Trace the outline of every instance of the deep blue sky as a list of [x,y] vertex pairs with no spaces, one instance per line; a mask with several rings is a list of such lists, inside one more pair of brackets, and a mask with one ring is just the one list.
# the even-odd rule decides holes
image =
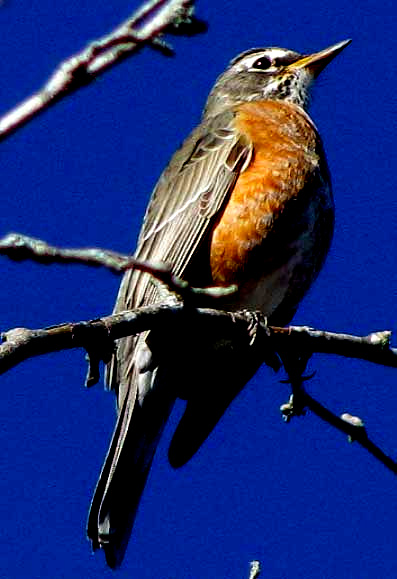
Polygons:
[[[303,52],[317,50],[351,36],[354,43],[327,68],[314,92],[312,115],[323,137],[333,178],[337,215],[335,239],[326,266],[296,317],[296,323],[361,334],[380,329],[396,329],[396,171],[397,18],[394,3],[365,0],[361,2],[302,0],[216,2],[201,0],[198,14],[209,22],[209,32],[201,37],[175,40],[176,58],[167,59],[148,49],[50,111],[2,144],[0,234],[15,230],[69,246],[96,245],[123,251],[132,250],[148,196],[168,158],[198,120],[208,91],[229,60],[239,52],[254,46],[280,45]],[[364,451],[312,415],[285,426],[277,408],[288,398],[288,389],[265,367],[240,395],[196,457],[183,469],[173,472],[166,460],[167,443],[183,406],[178,406],[162,441],[141,506],[125,563],[117,576],[150,579],[246,578],[251,559],[260,559],[266,579],[359,578],[397,577],[396,536],[397,479]],[[77,350],[28,361],[1,378],[0,399],[0,576],[10,578],[83,578],[112,577],[101,555],[93,556],[85,536],[86,513],[114,422],[114,398],[99,387],[84,391],[85,357]],[[0,11],[1,110],[5,111],[38,88],[60,61],[125,18],[138,3],[11,0]],[[119,281],[108,272],[72,267],[51,267],[2,261],[0,330],[16,326],[39,327],[68,320],[88,319],[110,312]],[[348,411],[363,417],[373,438],[388,451],[397,455],[395,372],[363,362],[317,355],[309,366],[317,371],[309,390],[338,413]]]

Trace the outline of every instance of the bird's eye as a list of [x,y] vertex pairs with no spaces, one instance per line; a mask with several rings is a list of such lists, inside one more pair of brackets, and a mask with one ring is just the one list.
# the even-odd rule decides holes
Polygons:
[[252,66],[252,68],[256,69],[265,70],[272,66],[272,63],[271,59],[265,56],[263,56],[256,60]]

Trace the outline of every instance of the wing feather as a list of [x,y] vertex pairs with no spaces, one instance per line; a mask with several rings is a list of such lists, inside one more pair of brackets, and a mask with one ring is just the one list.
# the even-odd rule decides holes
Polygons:
[[[146,212],[135,255],[136,258],[154,263],[163,262],[171,264],[175,274],[182,277],[200,244],[208,235],[211,222],[219,212],[232,189],[239,174],[248,165],[252,155],[252,144],[235,129],[234,112],[230,110],[208,120],[206,126],[201,125],[196,128],[180,149],[176,152],[168,166],[161,176],[154,190]],[[131,309],[152,303],[159,299],[159,284],[153,283],[151,276],[135,271],[129,271],[124,275],[115,307],[115,312]],[[109,386],[116,389],[121,381],[125,389],[129,381],[125,374],[131,374],[131,360],[135,342],[134,338],[128,338],[119,341],[117,359],[108,365],[107,378]]]

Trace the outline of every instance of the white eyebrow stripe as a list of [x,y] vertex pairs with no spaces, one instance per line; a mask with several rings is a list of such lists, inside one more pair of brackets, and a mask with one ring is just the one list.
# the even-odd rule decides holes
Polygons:
[[270,50],[265,50],[259,54],[259,52],[254,55],[247,57],[241,61],[242,68],[251,68],[254,63],[262,56],[268,57],[272,60],[284,57],[289,54],[289,51],[280,49],[272,49]]

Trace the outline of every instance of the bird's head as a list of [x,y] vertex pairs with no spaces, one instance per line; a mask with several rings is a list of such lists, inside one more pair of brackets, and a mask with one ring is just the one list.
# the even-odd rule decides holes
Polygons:
[[302,54],[286,49],[274,47],[266,48],[255,48],[242,53],[232,60],[225,72],[219,77],[208,98],[205,112],[205,116],[213,116],[232,105],[242,102],[260,100],[281,100],[294,103],[305,108],[309,100],[309,90],[313,81],[320,73],[352,40],[348,39],[313,54]]

